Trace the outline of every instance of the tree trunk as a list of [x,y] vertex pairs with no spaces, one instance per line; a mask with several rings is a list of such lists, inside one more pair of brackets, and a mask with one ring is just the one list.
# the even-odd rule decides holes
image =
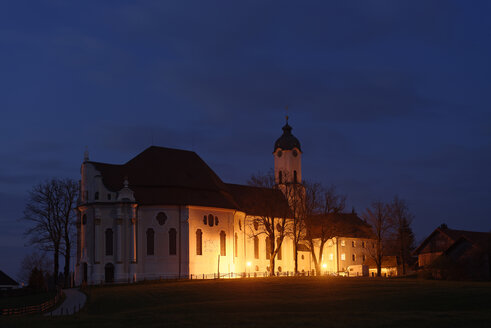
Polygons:
[[64,267],[64,282],[65,288],[71,287],[69,286],[70,278],[70,255],[71,251],[69,243],[68,243],[66,247],[66,251],[64,259],[65,262]]
[[270,255],[270,276],[275,276],[275,267],[274,269],[275,263],[275,259],[273,255]]
[[319,261],[316,264],[316,275],[320,276],[322,274],[321,269],[322,262],[321,264],[321,262],[323,258],[323,248],[325,244],[325,241],[321,241],[321,243],[319,247],[319,258],[318,256]]
[[377,277],[381,277],[381,262],[378,262],[377,265]]
[[298,271],[298,244],[294,244],[294,274],[297,275]]
[[59,247],[57,246],[55,246],[54,251],[54,268],[53,279],[55,286],[56,286],[58,282],[59,264]]

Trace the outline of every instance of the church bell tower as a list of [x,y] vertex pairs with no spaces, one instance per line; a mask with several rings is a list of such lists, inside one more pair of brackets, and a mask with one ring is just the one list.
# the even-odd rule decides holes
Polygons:
[[302,153],[299,140],[291,133],[292,128],[288,123],[288,116],[286,116],[286,124],[282,127],[283,132],[282,136],[276,140],[273,153],[274,157],[274,163],[275,183],[281,186],[281,185],[293,183],[294,184],[301,183],[302,179],[301,166],[301,157]]

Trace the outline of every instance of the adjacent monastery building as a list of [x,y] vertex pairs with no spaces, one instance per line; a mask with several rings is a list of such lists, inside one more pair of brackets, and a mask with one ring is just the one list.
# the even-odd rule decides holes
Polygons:
[[[281,185],[288,183],[300,183],[302,179],[300,142],[293,135],[287,121],[283,133],[273,146],[275,181],[279,188],[262,188],[224,183],[215,173],[195,152],[182,150],[151,146],[124,164],[109,164],[90,161],[86,152],[81,168],[81,195],[78,206],[76,283],[124,282],[166,278],[208,278],[218,276],[231,277],[268,271],[270,263],[266,234],[252,233],[254,217],[264,215],[264,207],[256,206],[258,198],[276,204],[277,217],[283,217],[289,213],[288,201],[282,191]],[[326,272],[348,271],[349,265],[361,265],[365,259],[361,248],[368,244],[367,235],[354,234],[351,238],[333,238],[324,252]],[[294,271],[294,249],[292,240],[285,236],[275,260],[275,272]],[[299,253],[299,271],[309,271],[313,269],[309,252],[303,246]]]

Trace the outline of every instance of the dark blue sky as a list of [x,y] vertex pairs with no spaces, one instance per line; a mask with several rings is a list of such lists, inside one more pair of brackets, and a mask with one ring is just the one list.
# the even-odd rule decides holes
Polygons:
[[88,145],[91,160],[114,163],[125,162],[153,143],[162,146],[195,150],[225,182],[244,183],[253,172],[268,170],[273,164],[272,149],[284,123],[284,106],[288,105],[293,133],[302,141],[304,178],[334,185],[348,196],[348,205],[361,212],[374,200],[389,201],[396,193],[407,201],[415,216],[414,229],[419,240],[444,221],[452,228],[487,231],[491,229],[491,26],[489,1],[304,1],[300,2],[280,1],[180,1],[176,3],[168,1],[1,1],[0,5],[0,108],[1,114],[0,173],[0,269],[15,277],[22,256],[30,250],[24,247],[22,213],[28,189],[49,177],[78,177],[84,149]]

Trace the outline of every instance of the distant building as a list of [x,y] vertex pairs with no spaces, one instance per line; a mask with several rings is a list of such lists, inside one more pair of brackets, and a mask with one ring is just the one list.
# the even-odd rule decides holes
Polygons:
[[491,233],[485,232],[477,232],[451,229],[443,224],[432,232],[416,249],[413,253],[418,256],[418,265],[420,269],[425,269],[431,272],[437,278],[445,278],[488,279],[491,277]]
[[17,282],[2,271],[0,271],[0,290],[5,290],[18,288],[19,287],[19,283]]

